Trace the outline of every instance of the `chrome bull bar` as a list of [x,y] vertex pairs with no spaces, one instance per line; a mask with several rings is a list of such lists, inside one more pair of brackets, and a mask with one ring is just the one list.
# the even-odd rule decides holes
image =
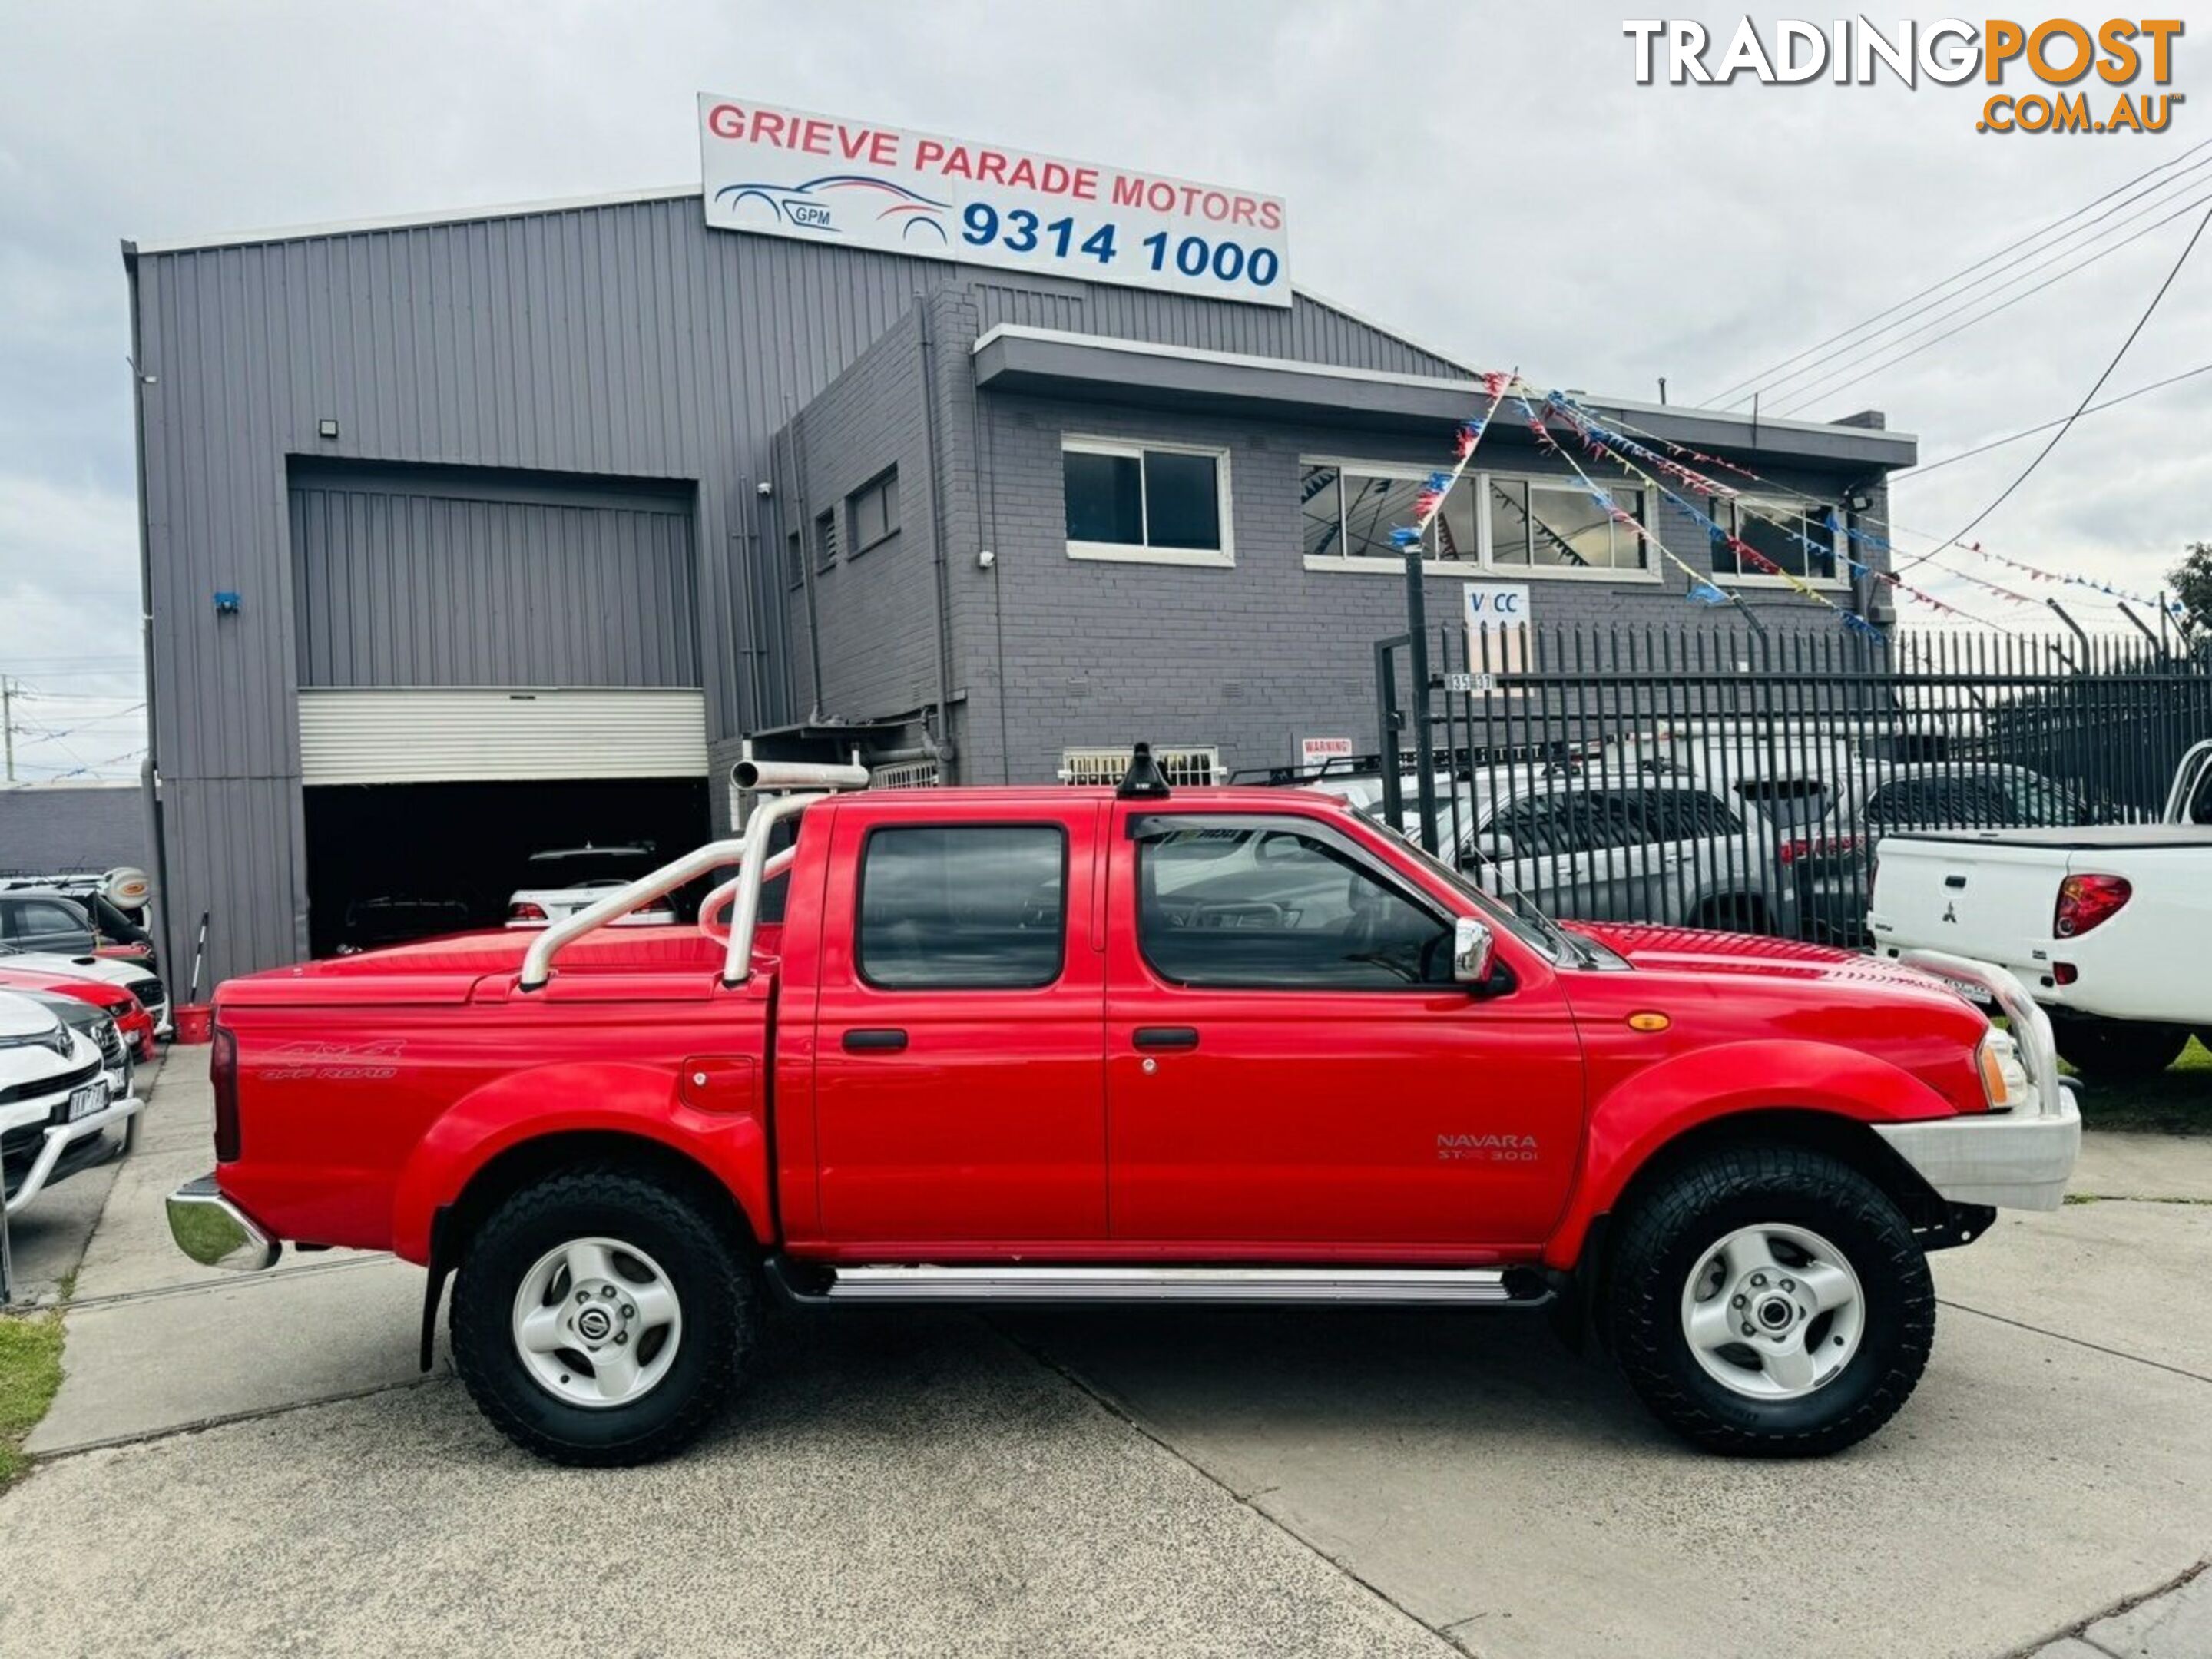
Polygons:
[[2023,1066],[2036,1092],[2039,1115],[2057,1116],[2063,1110],[2061,1091],[2071,1084],[2061,1076],[2054,1030],[2047,1012],[2035,1002],[2016,975],[1996,964],[1932,950],[1911,950],[1903,952],[1899,961],[1949,982],[1983,992],[2008,1017]]

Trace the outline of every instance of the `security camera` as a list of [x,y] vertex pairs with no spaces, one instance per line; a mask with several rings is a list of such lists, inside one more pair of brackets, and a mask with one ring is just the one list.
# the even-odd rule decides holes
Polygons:
[[988,570],[993,568],[995,562],[995,552],[988,548],[980,550],[977,556],[977,562],[979,568]]
[[771,496],[774,493],[774,487],[772,482],[763,480],[757,483],[756,490],[757,495],[763,498]]

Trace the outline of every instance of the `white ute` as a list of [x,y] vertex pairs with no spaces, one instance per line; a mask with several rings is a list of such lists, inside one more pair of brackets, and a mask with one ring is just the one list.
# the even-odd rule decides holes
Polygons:
[[2212,742],[2198,744],[2185,757],[2160,823],[2061,829],[1964,830],[1887,836],[1881,842],[1869,921],[1877,951],[1893,957],[1912,949],[1936,950],[1999,963],[2010,970],[2051,1014],[2060,1053],[2094,1079],[2152,1076],[2173,1062],[2194,1030],[2212,1040],[2212,974],[2205,970],[2206,942],[2212,939]]

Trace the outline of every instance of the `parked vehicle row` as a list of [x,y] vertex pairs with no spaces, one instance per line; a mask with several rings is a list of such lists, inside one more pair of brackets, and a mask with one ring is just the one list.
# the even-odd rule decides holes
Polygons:
[[[264,1268],[287,1241],[388,1250],[427,1267],[422,1363],[448,1277],[454,1364],[485,1414],[522,1446],[568,1463],[634,1464],[695,1437],[759,1352],[764,1296],[811,1311],[890,1304],[1371,1304],[1549,1310],[1572,1330],[1595,1322],[1650,1407],[1692,1441],[1724,1451],[1818,1454],[1859,1441],[1901,1407],[1928,1360],[1936,1307],[1925,1253],[1978,1238],[1999,1206],[2056,1207],[2077,1151],[2081,1125],[2039,1008],[2003,970],[1949,957],[1888,965],[1818,946],[1606,921],[1567,926],[1494,896],[1339,799],[1310,791],[1169,788],[1142,745],[1121,787],[866,792],[860,768],[739,764],[736,782],[763,793],[744,836],[676,858],[564,921],[363,953],[226,981],[215,1000],[216,1169],[169,1200],[178,1244],[201,1262]],[[630,929],[601,924],[735,863],[695,923]],[[2011,1018],[2007,1035],[1926,967],[1997,1000]]]
[[13,1217],[52,1186],[117,1156],[127,1146],[127,1127],[140,1109],[131,1090],[131,1058],[112,1018],[94,1006],[78,998],[0,990],[0,1202]]
[[20,885],[0,890],[0,987],[8,983],[4,975],[28,974],[41,982],[17,988],[77,992],[72,987],[46,982],[54,981],[91,981],[121,989],[135,999],[151,1023],[138,1051],[140,1060],[151,1059],[153,1035],[167,1035],[171,1029],[167,993],[155,967],[151,938],[97,893],[81,899],[50,888]]
[[[1988,761],[1863,762],[1816,741],[1722,744],[1692,739],[1646,753],[1627,746],[1571,767],[1525,763],[1437,777],[1440,849],[1462,872],[1494,871],[1500,884],[1525,890],[1570,919],[1636,920],[1779,934],[1858,948],[1869,941],[1865,917],[1874,861],[1882,837],[1927,830],[2094,823],[2112,817],[2056,781],[2022,767]],[[1341,770],[1315,778],[1310,786],[1379,814],[1384,793],[1380,776]],[[1401,781],[1405,834],[1419,836],[1414,779]]]

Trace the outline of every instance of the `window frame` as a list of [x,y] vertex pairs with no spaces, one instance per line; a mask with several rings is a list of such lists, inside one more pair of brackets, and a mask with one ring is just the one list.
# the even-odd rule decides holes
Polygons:
[[[1163,564],[1216,568],[1235,568],[1233,492],[1231,450],[1224,446],[1111,437],[1063,432],[1058,447],[1061,458],[1062,523],[1066,556],[1073,559]],[[1218,549],[1157,548],[1149,544],[1127,544],[1082,541],[1066,536],[1066,456],[1071,453],[1101,455],[1137,461],[1139,488],[1139,515],[1146,538],[1150,536],[1149,481],[1144,459],[1146,451],[1207,457],[1214,460]]]
[[[1492,478],[1573,489],[1577,483],[1571,474],[1485,467],[1470,470],[1462,479],[1474,490],[1476,550],[1473,558],[1444,559],[1425,556],[1421,562],[1425,575],[1464,579],[1472,572],[1501,579],[1659,585],[1665,580],[1649,533],[1641,537],[1644,560],[1641,567],[1595,568],[1499,563],[1494,556],[1486,495]],[[1328,467],[1338,472],[1340,548],[1347,544],[1342,530],[1342,478],[1346,473],[1406,481],[1424,481],[1437,468],[1322,453],[1300,454],[1297,464],[1301,477],[1309,468]],[[1403,576],[1403,558],[1352,555],[1346,552],[1316,555],[1301,551],[1302,568],[1310,571]],[[1647,514],[1653,489],[1638,481],[1621,487],[1638,490],[1645,499]],[[1638,515],[1648,529],[1650,517]]]
[[1365,986],[1192,982],[1173,977],[1156,963],[1147,947],[1145,922],[1143,860],[1146,855],[1146,826],[1158,822],[1181,830],[1275,830],[1299,835],[1330,846],[1405,902],[1425,914],[1447,934],[1455,928],[1458,914],[1339,828],[1317,819],[1291,813],[1140,811],[1129,814],[1121,830],[1133,846],[1133,879],[1129,881],[1132,933],[1140,963],[1161,986],[1187,994],[1313,995],[1412,995],[1431,998],[1457,985],[1451,980],[1420,984]]
[[[1808,573],[1788,577],[1756,571],[1724,572],[1715,567],[1711,576],[1717,586],[1756,588],[1789,588],[1796,581],[1823,591],[1848,592],[1846,534],[1839,529],[1830,532],[1832,574],[1823,576]],[[1706,512],[1731,535],[1743,540],[1741,507],[1746,502],[1776,517],[1793,513],[1809,518],[1807,501],[1743,492],[1734,497],[1708,496]],[[1828,504],[1829,508],[1841,514],[1841,503]]]
[[[1066,981],[1069,953],[1071,858],[1072,836],[1067,823],[1054,819],[981,819],[946,822],[933,819],[870,823],[863,832],[855,872],[852,916],[852,963],[855,981],[871,992],[886,995],[1036,993],[1051,990]],[[971,830],[1011,830],[1045,831],[1058,836],[1061,908],[1055,955],[1051,976],[1037,982],[980,985],[901,985],[884,983],[871,976],[866,969],[864,928],[871,848],[878,835]]]
[[811,525],[813,545],[811,550],[815,568],[818,571],[830,569],[837,562],[841,539],[836,506],[833,504],[812,515]]
[[[902,526],[898,465],[893,462],[845,495],[844,512],[852,544],[848,557],[857,557],[900,534]],[[880,495],[885,504],[884,516],[884,528],[872,537],[865,537],[861,530],[861,503]]]

